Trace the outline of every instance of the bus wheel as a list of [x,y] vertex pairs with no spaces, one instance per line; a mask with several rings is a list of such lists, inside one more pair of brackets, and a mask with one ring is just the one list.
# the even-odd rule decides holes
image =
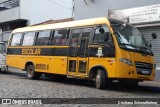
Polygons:
[[34,66],[32,65],[28,65],[26,69],[27,77],[30,79],[39,79],[42,74],[38,72],[35,72]]
[[96,88],[100,89],[104,89],[106,85],[106,76],[104,71],[100,69],[97,70],[96,79],[95,77],[96,83],[95,81]]

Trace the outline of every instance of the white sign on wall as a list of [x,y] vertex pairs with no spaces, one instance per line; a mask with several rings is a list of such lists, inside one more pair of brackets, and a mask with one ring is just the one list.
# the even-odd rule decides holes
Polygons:
[[132,23],[140,23],[151,22],[160,21],[160,4],[156,5],[148,6],[144,7],[131,9],[130,12],[131,12],[129,16],[129,22]]
[[121,10],[109,10],[108,14],[109,13],[108,17],[109,15],[109,18],[113,18],[113,17],[119,20],[128,20],[126,21],[133,24],[144,23],[153,22],[160,21],[160,4],[156,4],[158,5],[145,6],[145,7],[134,8]]

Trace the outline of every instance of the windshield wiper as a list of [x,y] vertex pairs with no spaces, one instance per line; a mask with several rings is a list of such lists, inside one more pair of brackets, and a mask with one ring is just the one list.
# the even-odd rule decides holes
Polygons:
[[121,45],[126,45],[134,47],[135,49],[142,52],[142,54],[146,54],[145,53],[144,49],[141,48],[132,44],[121,43]]
[[128,45],[133,47],[138,48],[138,47],[132,44],[122,43],[119,44],[122,45]]
[[149,50],[148,49],[150,48],[146,47],[138,47],[141,48]]
[[146,50],[145,52],[146,49],[136,46],[135,45],[122,43],[122,45],[128,45],[133,47],[137,50],[141,52],[142,54],[146,54]]

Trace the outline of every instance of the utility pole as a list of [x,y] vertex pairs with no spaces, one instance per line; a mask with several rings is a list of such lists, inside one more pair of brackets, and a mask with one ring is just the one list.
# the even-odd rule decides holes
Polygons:
[[72,17],[70,18],[74,18],[75,5],[75,0],[73,0],[72,3],[73,4],[72,11]]

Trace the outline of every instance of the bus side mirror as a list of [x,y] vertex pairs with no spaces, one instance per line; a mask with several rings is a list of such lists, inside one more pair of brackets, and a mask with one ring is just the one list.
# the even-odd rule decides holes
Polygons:
[[122,30],[127,26],[126,23],[123,23],[121,26],[121,30]]
[[152,33],[152,37],[153,39],[157,39],[157,34],[156,33]]

